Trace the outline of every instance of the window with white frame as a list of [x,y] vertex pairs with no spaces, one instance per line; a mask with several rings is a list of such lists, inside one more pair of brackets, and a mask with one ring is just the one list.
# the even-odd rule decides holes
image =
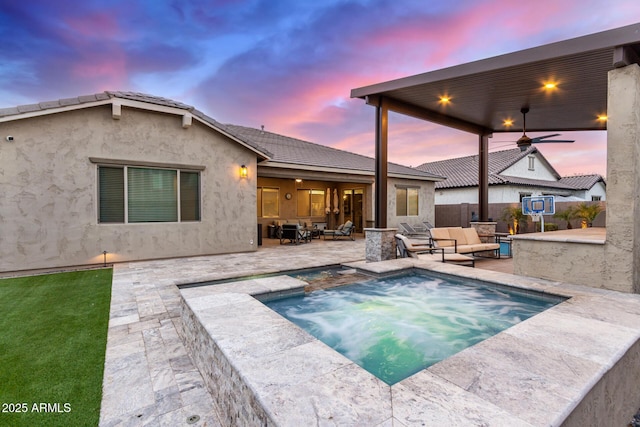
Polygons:
[[180,169],[171,169],[130,166],[98,166],[98,223],[132,223],[200,221],[200,172]]
[[418,216],[419,194],[419,188],[415,187],[396,187],[396,216]]
[[521,193],[523,192],[519,193],[520,204],[521,203],[522,203],[523,198],[526,197],[531,197],[532,195],[532,193]]
[[602,200],[602,196],[598,196],[592,195],[591,198],[592,201],[600,201]]

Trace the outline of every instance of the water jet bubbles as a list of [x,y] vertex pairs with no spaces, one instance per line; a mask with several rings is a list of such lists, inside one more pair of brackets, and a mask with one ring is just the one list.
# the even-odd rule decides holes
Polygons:
[[278,301],[269,302],[268,305],[311,333],[387,383],[392,384],[541,311],[559,301],[534,302],[511,295],[504,296],[505,290],[496,291],[485,286],[469,286],[459,280],[446,281],[440,277],[432,277],[420,275],[408,275],[400,277],[383,278],[315,293],[295,301],[288,300],[292,305],[288,307]]

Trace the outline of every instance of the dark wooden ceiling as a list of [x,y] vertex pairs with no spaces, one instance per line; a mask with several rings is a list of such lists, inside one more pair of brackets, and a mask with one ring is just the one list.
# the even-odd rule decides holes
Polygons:
[[[614,68],[640,62],[640,23],[616,29],[426,73],[351,90],[351,97],[362,98],[375,105],[382,99],[389,100],[389,109],[472,132],[482,128],[482,133],[522,131],[521,107],[529,107],[526,122],[527,131],[605,130],[607,121],[598,121],[598,115],[607,115],[608,72]],[[545,83],[556,83],[556,89],[544,89]],[[451,102],[441,103],[441,96],[448,96]],[[513,120],[512,126],[504,126],[505,119]]]

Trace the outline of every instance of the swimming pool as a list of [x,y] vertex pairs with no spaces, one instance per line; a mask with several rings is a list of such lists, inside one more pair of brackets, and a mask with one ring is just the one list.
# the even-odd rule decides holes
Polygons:
[[392,385],[462,350],[488,338],[564,300],[560,297],[525,294],[477,282],[421,273],[368,280],[364,282],[264,303],[271,308],[388,384]]

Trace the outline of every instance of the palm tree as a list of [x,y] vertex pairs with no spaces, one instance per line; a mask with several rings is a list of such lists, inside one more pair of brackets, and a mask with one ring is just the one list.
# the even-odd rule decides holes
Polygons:
[[[518,234],[520,230],[520,225],[525,223],[526,217],[527,216],[523,214],[521,206],[510,206],[503,209],[501,220],[507,222],[509,227],[510,233],[514,234]],[[512,222],[513,226],[510,224]]]
[[576,216],[582,219],[584,224],[585,222],[588,227],[591,227],[593,222],[599,213],[603,210],[599,203],[589,204],[583,201],[576,209]]
[[570,221],[576,218],[577,218],[577,208],[569,206],[567,209],[559,211],[554,214],[554,217],[562,220],[566,221],[566,228],[568,229],[572,229],[572,226]]

